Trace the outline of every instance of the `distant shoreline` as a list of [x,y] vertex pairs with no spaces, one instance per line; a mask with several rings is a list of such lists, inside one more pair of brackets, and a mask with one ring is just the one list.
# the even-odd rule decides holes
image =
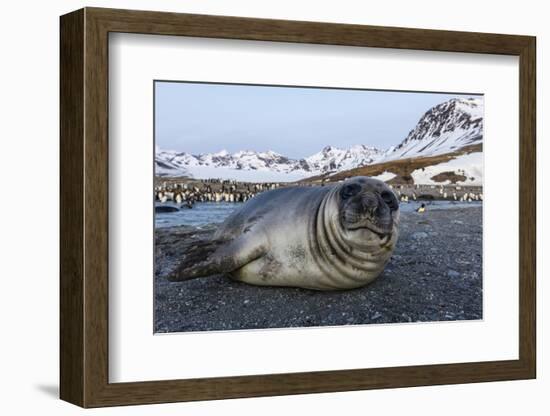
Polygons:
[[[248,182],[223,179],[196,179],[184,177],[176,177],[170,178],[156,177],[154,185],[155,201],[165,202],[174,201],[179,203],[188,201],[197,202],[244,202],[261,192],[288,186],[323,186],[331,183],[325,182]],[[400,184],[388,184],[402,201],[430,201],[434,200],[451,201],[483,201],[483,186],[475,186],[450,184],[430,185]]]

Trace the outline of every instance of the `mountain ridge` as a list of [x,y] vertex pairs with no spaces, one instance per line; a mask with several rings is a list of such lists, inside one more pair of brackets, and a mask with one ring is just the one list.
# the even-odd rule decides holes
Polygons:
[[239,180],[301,180],[308,177],[329,176],[375,164],[381,164],[402,159],[413,159],[419,157],[433,157],[446,154],[460,153],[460,149],[481,146],[483,139],[483,100],[479,98],[460,99],[455,98],[432,107],[421,117],[416,125],[400,143],[385,150],[363,144],[354,145],[344,149],[334,146],[325,146],[321,151],[304,158],[296,159],[285,156],[271,150],[261,152],[249,150],[241,150],[233,153],[223,150],[218,152],[193,155],[189,153],[163,150],[157,148],[155,159],[155,173],[159,176],[181,176],[225,178],[231,178]]
[[302,176],[323,174],[345,170],[371,163],[378,159],[382,153],[379,149],[364,145],[355,145],[345,149],[332,146],[326,146],[320,151],[306,158],[296,159],[290,158],[273,151],[258,152],[249,150],[242,150],[231,154],[225,150],[219,152],[194,155],[186,152],[164,151],[159,149],[156,154],[156,172],[159,176],[193,175],[194,168],[207,167],[221,168],[237,170],[250,170],[254,171],[269,170],[282,173],[301,175]]

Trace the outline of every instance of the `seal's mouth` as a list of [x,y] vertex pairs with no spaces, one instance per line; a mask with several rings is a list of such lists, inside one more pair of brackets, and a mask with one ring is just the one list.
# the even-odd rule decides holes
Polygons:
[[366,221],[359,224],[352,224],[345,227],[349,230],[368,230],[372,232],[381,238],[384,238],[391,234],[393,230],[393,224],[391,223],[388,225],[384,224],[383,226],[377,224],[370,221]]
[[359,230],[369,230],[381,238],[387,237],[389,235],[393,232],[393,220],[391,217],[385,218],[387,217],[381,218],[376,216],[366,215],[368,216],[360,215],[348,211],[344,211],[342,218],[342,222],[345,228],[352,231]]

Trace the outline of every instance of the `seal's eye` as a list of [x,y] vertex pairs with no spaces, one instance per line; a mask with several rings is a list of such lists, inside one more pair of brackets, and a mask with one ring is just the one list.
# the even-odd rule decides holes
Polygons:
[[398,207],[398,201],[393,192],[389,191],[384,191],[381,193],[381,197],[391,210],[396,210]]
[[341,193],[342,199],[347,199],[356,195],[362,190],[361,186],[357,184],[348,184],[343,187]]

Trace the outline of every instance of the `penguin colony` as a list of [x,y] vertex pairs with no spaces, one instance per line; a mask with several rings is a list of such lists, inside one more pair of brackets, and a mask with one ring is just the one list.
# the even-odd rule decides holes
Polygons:
[[155,201],[164,203],[169,201],[179,203],[193,204],[196,202],[245,202],[261,192],[276,189],[281,186],[279,183],[244,183],[231,180],[223,180],[209,179],[198,182],[191,183],[177,182],[163,182],[155,187]]
[[420,185],[389,185],[397,195],[400,202],[407,203],[411,201],[424,200],[445,200],[461,202],[483,201],[483,196],[482,187],[477,186],[473,187],[454,185]]
[[[245,202],[259,193],[285,186],[296,186],[296,183],[250,183],[231,180],[211,179],[187,181],[183,180],[177,181],[163,181],[160,177],[154,189],[154,199],[158,202],[173,202],[191,207],[195,202]],[[478,186],[446,185],[431,185],[389,184],[396,194],[401,203],[406,203],[421,200],[443,200],[463,202],[483,201],[482,187]],[[301,186],[319,185],[319,183],[302,183]]]

